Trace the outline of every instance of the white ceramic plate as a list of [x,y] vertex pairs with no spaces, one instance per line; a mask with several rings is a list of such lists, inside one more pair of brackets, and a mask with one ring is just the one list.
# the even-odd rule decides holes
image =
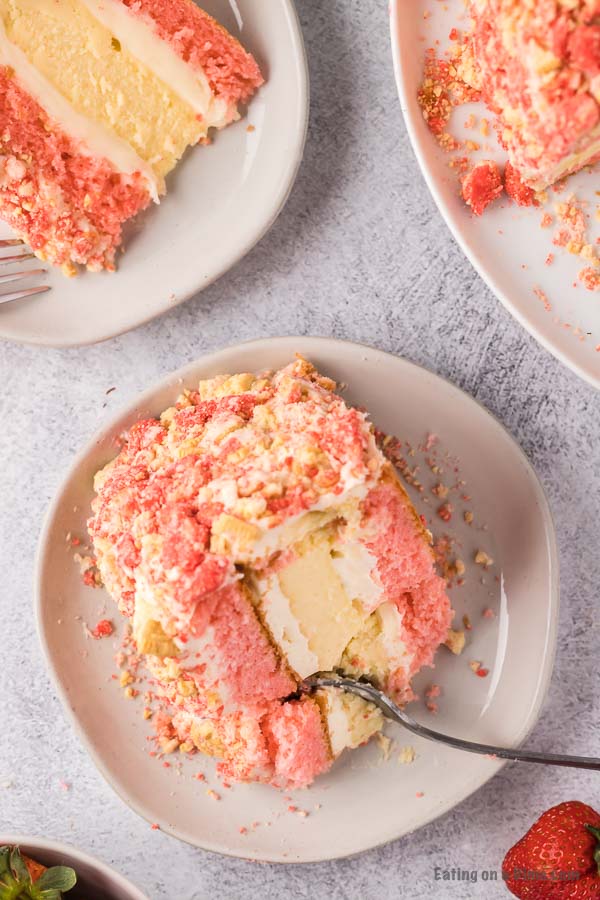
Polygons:
[[58,865],[70,866],[76,871],[79,881],[75,890],[67,894],[74,899],[78,897],[87,900],[149,900],[144,894],[122,876],[102,862],[68,845],[35,837],[20,835],[0,835],[0,846],[19,846],[24,853],[47,867]]
[[[519,208],[508,202],[498,202],[479,219],[472,215],[460,196],[458,180],[448,167],[449,155],[442,151],[428,129],[417,101],[417,92],[422,80],[425,49],[438,43],[438,54],[447,47],[449,31],[454,27],[465,30],[467,24],[463,0],[450,0],[446,3],[432,3],[427,0],[391,0],[391,36],[396,78],[406,125],[415,151],[431,193],[459,245],[481,276],[518,321],[551,352],[564,363],[596,387],[600,387],[600,305],[600,294],[587,291],[577,280],[577,274],[586,264],[551,244],[554,228],[541,229],[540,222],[544,211],[554,212],[553,205],[573,193],[590,204],[592,241],[600,234],[600,227],[593,214],[598,202],[598,177],[585,171],[569,178],[565,192],[558,196],[549,191],[549,202],[542,208]],[[462,126],[470,112],[493,119],[482,104],[468,104],[455,112],[449,131],[456,136],[494,147],[484,148],[472,157],[506,159],[493,138],[482,138],[478,131],[467,131]],[[534,292],[539,287],[547,296],[552,309],[547,309]],[[553,265],[544,263],[550,251],[556,253]]]
[[[443,475],[433,475],[423,461],[430,453],[417,453],[409,462],[422,462],[422,483],[432,485],[437,480],[456,481],[455,457],[475,516],[473,526],[465,525],[458,505],[451,526],[434,516],[429,520],[435,531],[450,529],[460,543],[459,555],[470,561],[476,549],[485,549],[497,564],[489,573],[469,564],[465,586],[452,590],[459,621],[466,610],[475,624],[463,657],[455,657],[442,647],[435,672],[420,676],[421,687],[434,680],[444,688],[435,725],[450,733],[494,744],[517,744],[528,734],[539,714],[552,669],[558,607],[557,553],[551,516],[541,487],[525,456],[500,424],[471,398],[438,377],[400,358],[359,345],[321,338],[290,337],[250,342],[210,355],[172,375],[142,396],[100,433],[77,458],[47,516],[40,543],[36,577],[37,613],[41,640],[60,695],[81,738],[106,779],[137,812],[179,838],[214,851],[261,860],[303,862],[349,855],[401,836],[436,818],[477,789],[499,770],[500,763],[419,741],[395,730],[389,733],[399,743],[386,763],[376,743],[344,757],[309,789],[284,795],[267,786],[245,785],[223,791],[210,773],[207,786],[189,777],[199,770],[213,771],[203,756],[183,763],[183,776],[147,756],[149,727],[141,718],[141,705],[124,700],[118,682],[112,680],[116,642],[86,640],[81,620],[93,626],[104,614],[119,619],[106,592],[84,587],[66,539],[67,532],[83,536],[90,507],[93,474],[115,455],[115,437],[139,418],[158,414],[172,403],[183,387],[215,374],[278,367],[289,362],[298,351],[347,388],[347,401],[368,408],[377,426],[416,445],[434,431],[450,458],[442,462]],[[411,491],[418,509],[429,516],[441,502],[428,491],[421,495]],[[415,746],[418,759],[411,765],[399,765],[397,750],[406,744]],[[488,678],[476,678],[467,662],[478,659],[491,669]],[[431,723],[431,714],[415,703],[414,713]],[[205,794],[208,784],[223,796],[219,803]],[[286,810],[290,804],[311,813],[307,818]],[[485,606],[496,610],[493,621],[481,617]]]
[[[242,120],[216,135],[212,146],[192,148],[168,180],[168,196],[137,219],[116,273],[89,274],[68,280],[57,270],[44,277],[53,286],[50,293],[0,306],[0,336],[24,342],[54,346],[69,346],[97,342],[127,331],[163,313],[209,285],[243,257],[273,224],[292,188],[303,153],[308,113],[307,67],[302,35],[292,0],[268,0],[268,12],[264,0],[203,0],[202,7],[230,30],[256,57],[267,80],[250,104]],[[5,226],[0,237],[10,236]],[[255,131],[246,131],[250,123]]]

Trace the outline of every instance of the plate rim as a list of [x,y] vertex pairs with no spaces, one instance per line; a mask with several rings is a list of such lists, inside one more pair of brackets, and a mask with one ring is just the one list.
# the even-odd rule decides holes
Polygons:
[[[144,407],[157,392],[171,385],[175,387],[194,373],[199,364],[218,366],[220,360],[241,348],[252,349],[259,360],[262,349],[275,343],[283,348],[288,347],[291,357],[300,350],[310,356],[312,349],[326,352],[343,345],[363,354],[367,353],[375,360],[385,358],[429,377],[461,395],[489,419],[491,425],[502,430],[517,452],[535,490],[546,537],[549,571],[548,621],[545,653],[535,690],[535,702],[515,745],[520,746],[537,724],[550,687],[557,647],[560,606],[560,584],[559,557],[555,525],[549,501],[541,481],[524,450],[500,420],[475,398],[449,380],[421,365],[396,354],[357,342],[319,336],[284,335],[238,342],[204,354],[158,380],[129,403],[122,405],[91,437],[72,459],[45,513],[37,545],[33,573],[34,614],[38,639],[50,678],[68,721],[106,783],[126,805],[147,822],[152,823],[153,818],[143,805],[130,798],[117,786],[70,704],[69,697],[55,668],[43,624],[45,560],[54,519],[61,506],[63,493],[79,467],[112,430],[120,419]],[[190,846],[232,858],[242,858],[283,865],[313,863],[352,857],[395,841],[424,827],[450,811],[486,784],[507,765],[507,761],[498,760],[491,763],[488,776],[478,775],[430,811],[416,827],[399,826],[388,838],[367,842],[361,849],[353,851],[310,853],[299,860],[274,855],[268,852],[254,855],[243,854],[204,839],[202,843],[183,837],[177,827],[167,822],[161,825],[162,831]]]
[[524,329],[546,350],[556,359],[594,388],[600,391],[600,375],[595,375],[590,369],[539,332],[533,320],[510,299],[509,295],[500,288],[493,277],[480,262],[478,256],[471,248],[467,237],[463,235],[439,189],[435,178],[426,163],[423,142],[418,133],[411,108],[413,98],[404,74],[401,55],[399,34],[402,14],[401,9],[402,0],[390,0],[390,35],[393,65],[397,91],[404,122],[410,140],[411,146],[426,184],[445,223],[454,239],[476,272],[494,295]]
[[[276,195],[259,228],[253,230],[244,243],[239,245],[228,261],[224,263],[207,278],[196,278],[182,290],[181,294],[158,311],[152,312],[137,319],[134,324],[119,326],[116,330],[107,326],[98,337],[88,337],[81,339],[56,339],[46,340],[43,335],[33,334],[27,337],[17,337],[4,331],[0,316],[0,338],[19,345],[62,349],[94,346],[128,333],[144,326],[156,319],[160,318],[201,293],[221,278],[242,261],[269,232],[284,209],[297,180],[298,174],[303,161],[310,119],[310,76],[307,53],[300,19],[294,0],[279,0],[290,28],[292,40],[292,53],[298,69],[298,114],[293,134],[293,146]],[[81,273],[80,278],[87,274],[92,278],[96,273]],[[112,277],[119,277],[118,269]]]

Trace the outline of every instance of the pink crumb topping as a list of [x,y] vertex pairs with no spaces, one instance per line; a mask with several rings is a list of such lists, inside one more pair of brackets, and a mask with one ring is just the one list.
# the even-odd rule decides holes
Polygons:
[[498,166],[494,161],[487,160],[476,164],[465,177],[462,182],[462,194],[465,201],[471,208],[474,214],[478,216],[482,215],[487,206],[493,202],[502,194],[503,188],[502,178]]
[[264,81],[256,61],[227,31],[205,12],[189,0],[121,0],[131,11],[151,20],[155,30],[163,40],[167,41],[182,58],[191,65],[204,71],[214,92],[229,103],[247,102],[255,91]]
[[7,68],[0,68],[0,206],[0,214],[32,248],[57,265],[82,264],[93,270],[114,269],[115,252],[121,241],[123,223],[146,207],[151,200],[146,183],[141,175],[126,176],[117,172],[107,159],[91,156],[51,120],[41,106],[20,86]]

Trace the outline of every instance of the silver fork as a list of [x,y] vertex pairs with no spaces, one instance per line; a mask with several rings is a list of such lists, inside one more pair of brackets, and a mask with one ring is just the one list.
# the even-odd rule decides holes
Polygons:
[[547,753],[525,750],[504,748],[468,741],[435,731],[420,724],[398,706],[384,693],[369,683],[346,677],[335,677],[317,674],[306,679],[300,688],[312,691],[318,688],[333,687],[352,693],[376,705],[386,717],[404,726],[407,730],[420,737],[445,744],[457,749],[503,759],[595,770],[600,771],[600,759]]
[[[36,287],[24,288],[6,293],[0,293],[0,304],[7,303],[27,297],[45,292],[50,290],[50,286],[45,285]],[[25,268],[0,275],[0,285],[23,280],[30,277],[46,273],[46,268]],[[0,256],[0,266],[17,263],[35,258],[35,253],[29,252],[4,256]],[[2,239],[0,243],[0,248],[21,247],[25,246],[23,241],[19,239]]]

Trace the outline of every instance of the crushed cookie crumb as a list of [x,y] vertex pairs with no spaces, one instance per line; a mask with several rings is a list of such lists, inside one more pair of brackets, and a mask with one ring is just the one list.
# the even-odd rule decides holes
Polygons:
[[380,732],[376,734],[376,739],[382,754],[384,762],[389,759],[391,753],[392,743],[391,739],[386,735]]
[[409,746],[402,747],[398,756],[398,762],[403,765],[408,765],[413,763],[416,757],[416,752],[413,746]]
[[449,522],[451,520],[453,512],[453,508],[450,503],[446,503],[438,508],[437,513],[440,519],[441,519],[445,522]]
[[460,655],[464,649],[466,640],[464,631],[458,630],[450,629],[445,642],[445,646],[455,655]]
[[478,565],[482,565],[485,569],[493,565],[493,560],[485,551],[481,550],[477,550],[474,556],[474,562]]

